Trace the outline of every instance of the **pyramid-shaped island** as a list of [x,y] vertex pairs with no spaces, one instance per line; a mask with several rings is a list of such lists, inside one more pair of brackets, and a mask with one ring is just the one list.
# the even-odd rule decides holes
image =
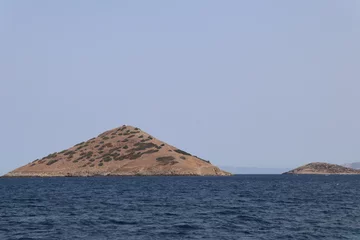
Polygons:
[[81,143],[77,144],[69,149],[51,154],[41,159],[36,160],[5,175],[5,177],[49,177],[72,176],[120,176],[143,175],[182,175],[215,176],[226,176],[231,174],[221,170],[207,161],[176,148],[165,143],[134,127],[124,126],[107,131],[101,134],[97,137]]

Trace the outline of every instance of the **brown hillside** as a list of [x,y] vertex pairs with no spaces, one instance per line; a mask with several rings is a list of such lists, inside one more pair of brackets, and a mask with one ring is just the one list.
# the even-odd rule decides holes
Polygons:
[[5,175],[5,176],[10,177],[39,176],[43,177],[50,176],[98,176],[121,175],[231,175],[214,166],[209,162],[167,144],[134,127],[124,126],[107,131],[101,134],[97,137],[81,143],[77,144],[69,149],[51,154],[41,159],[36,160]]
[[326,163],[318,162],[313,162],[315,163],[310,163],[292,170],[284,173],[285,174],[360,174],[360,170],[357,170],[349,168],[339,165]]

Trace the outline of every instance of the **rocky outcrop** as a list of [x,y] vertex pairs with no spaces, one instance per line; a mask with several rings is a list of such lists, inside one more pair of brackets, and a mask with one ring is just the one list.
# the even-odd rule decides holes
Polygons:
[[313,162],[315,163],[310,163],[292,170],[284,173],[285,174],[360,174],[360,170],[357,170],[349,168],[339,165],[326,163],[318,162]]
[[163,142],[142,131],[138,127],[124,126],[107,131],[94,138],[76,145],[68,149],[50,154],[42,159],[38,159],[5,175],[5,177],[34,177],[93,176],[115,176],[138,175],[172,175],[227,176],[232,174],[221,170],[209,162]]

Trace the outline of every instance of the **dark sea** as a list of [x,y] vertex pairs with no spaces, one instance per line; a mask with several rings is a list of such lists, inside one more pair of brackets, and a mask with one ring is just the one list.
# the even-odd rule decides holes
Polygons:
[[360,239],[360,176],[322,176],[310,175],[304,176],[282,175],[240,175],[229,177],[104,177],[82,178],[0,178],[0,240],[14,239],[47,239],[51,240],[62,239],[124,239],[133,240],[162,239],[312,239]]

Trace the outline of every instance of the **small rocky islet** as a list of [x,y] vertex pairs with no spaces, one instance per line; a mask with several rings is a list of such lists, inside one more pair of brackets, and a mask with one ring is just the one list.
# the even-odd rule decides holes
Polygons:
[[327,163],[323,162],[314,162],[299,167],[284,173],[282,174],[326,174],[324,175],[331,174],[360,174],[360,170],[355,169],[346,167],[340,165]]
[[183,175],[206,176],[228,176],[232,174],[223,171],[209,162],[159,140],[136,127],[123,125],[123,126],[105,132],[96,137],[78,144],[68,149],[51,154],[12,171],[3,177],[45,177],[84,176],[129,176],[142,175],[146,176],[153,175]]

